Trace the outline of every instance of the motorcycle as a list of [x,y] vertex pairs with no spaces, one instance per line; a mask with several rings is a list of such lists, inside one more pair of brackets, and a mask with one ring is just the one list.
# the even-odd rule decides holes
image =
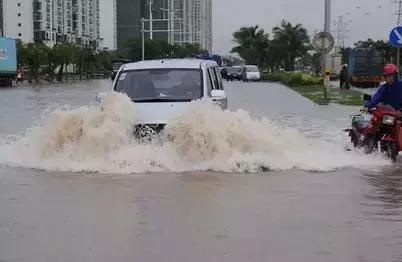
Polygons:
[[[351,116],[351,128],[344,130],[349,133],[349,136],[354,147],[363,148],[366,153],[371,153],[379,150],[384,153],[393,161],[396,162],[397,157],[402,148],[402,123],[401,112],[388,105],[380,104],[375,108],[367,112],[372,115],[371,119],[367,119],[363,114],[355,114]],[[364,95],[364,100],[371,100],[371,96],[368,95]]]
[[23,77],[21,73],[18,73],[17,78],[17,79],[19,82],[23,82]]

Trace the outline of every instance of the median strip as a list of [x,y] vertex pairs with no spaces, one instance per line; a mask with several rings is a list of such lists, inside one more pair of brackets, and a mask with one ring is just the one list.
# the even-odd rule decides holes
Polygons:
[[353,90],[334,88],[329,88],[327,92],[327,99],[324,99],[324,89],[323,82],[322,78],[312,76],[308,74],[302,73],[274,73],[270,74],[262,74],[262,80],[267,81],[280,82],[319,105],[326,105],[330,103],[335,103],[343,105],[354,106],[361,106],[363,93],[359,91]]

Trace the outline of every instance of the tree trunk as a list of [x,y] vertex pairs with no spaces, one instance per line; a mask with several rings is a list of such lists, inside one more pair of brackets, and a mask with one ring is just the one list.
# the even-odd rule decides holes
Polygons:
[[38,83],[39,81],[39,69],[35,69],[35,82]]
[[60,66],[58,74],[58,81],[61,82],[63,81],[63,72],[64,64],[60,65]]

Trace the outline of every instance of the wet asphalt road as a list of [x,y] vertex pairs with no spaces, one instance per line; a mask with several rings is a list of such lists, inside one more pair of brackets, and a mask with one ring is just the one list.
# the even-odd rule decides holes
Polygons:
[[[125,176],[117,174],[82,174],[50,172],[29,169],[0,167],[0,262],[39,261],[257,261],[402,261],[402,173],[400,168],[392,167],[374,170],[342,169],[330,172],[310,172],[298,170],[257,174],[223,174],[210,172],[153,174]],[[281,85],[266,83],[236,83],[225,83],[231,109],[245,108],[254,117],[266,117],[288,125],[295,125],[300,132],[312,137],[337,135],[347,123],[347,117],[355,108],[335,106],[319,107]],[[92,103],[95,93],[107,90],[110,84],[107,79],[52,87],[5,89],[0,90],[0,135],[4,136],[20,132],[38,122],[44,110],[66,104],[77,106]]]

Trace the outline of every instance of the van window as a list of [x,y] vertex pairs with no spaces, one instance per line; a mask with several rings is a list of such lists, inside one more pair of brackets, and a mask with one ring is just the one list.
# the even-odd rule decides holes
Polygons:
[[212,78],[213,84],[213,89],[219,89],[219,84],[214,68],[210,67],[212,68],[208,68],[208,72],[209,72]]
[[222,77],[220,71],[218,67],[214,67],[214,69],[217,79],[219,86],[217,89],[223,90],[223,82]]
[[114,89],[115,91],[127,94],[134,102],[147,102],[155,100],[155,102],[163,102],[170,101],[181,102],[195,100],[201,98],[203,93],[202,75],[200,70],[196,69],[162,69],[131,70],[121,72],[118,76]]
[[208,95],[210,95],[212,90],[214,89],[213,86],[213,80],[212,75],[209,69],[207,71],[207,80],[206,78],[207,89]]
[[259,70],[257,66],[246,66],[246,71],[249,72],[259,72]]

